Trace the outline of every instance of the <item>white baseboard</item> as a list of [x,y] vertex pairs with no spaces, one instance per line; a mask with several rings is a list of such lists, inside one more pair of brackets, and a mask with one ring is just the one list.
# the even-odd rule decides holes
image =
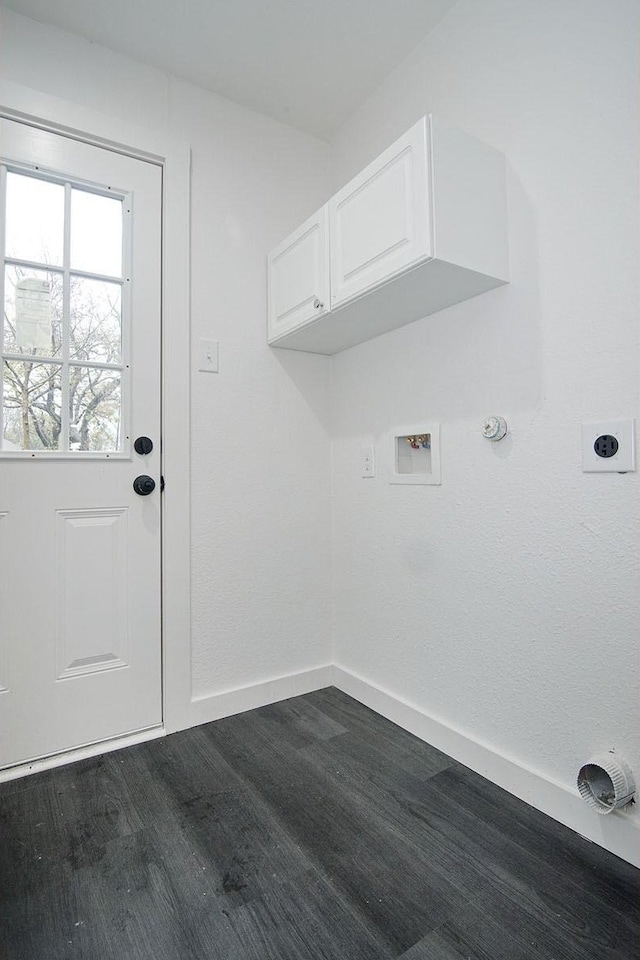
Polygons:
[[111,739],[90,744],[57,754],[8,767],[0,770],[0,784],[17,779],[49,769],[61,766],[165,736],[165,730],[163,726],[155,726],[144,730]]
[[602,816],[588,808],[577,792],[562,784],[549,779],[539,772],[528,768],[514,759],[501,754],[489,745],[480,742],[464,732],[454,729],[431,716],[416,706],[337,665],[333,672],[333,682],[336,687],[373,710],[569,828],[635,866],[640,866],[640,820],[633,806],[628,812],[618,811]]
[[[194,698],[189,705],[189,726],[194,726],[233,715],[333,685],[381,715],[584,837],[640,868],[640,817],[634,808],[602,816],[592,811],[570,787],[554,781],[464,732],[451,727],[395,694],[382,688],[338,665],[327,664],[319,667],[218,693]],[[0,771],[0,783],[30,774],[160,737],[165,735],[164,727],[157,727],[126,736],[83,747]]]
[[[211,695],[204,695],[193,699],[189,705],[188,720],[182,728],[194,726],[233,715],[330,686],[333,682],[333,665],[327,664],[309,670],[284,676]],[[166,732],[164,727],[155,727],[124,736],[83,746],[51,756],[30,761],[0,770],[0,784],[48,769],[60,766],[164,736]]]
[[332,685],[333,681],[333,665],[327,664],[312,669],[217,693],[192,698],[189,709],[189,727],[209,722],[310,692]]

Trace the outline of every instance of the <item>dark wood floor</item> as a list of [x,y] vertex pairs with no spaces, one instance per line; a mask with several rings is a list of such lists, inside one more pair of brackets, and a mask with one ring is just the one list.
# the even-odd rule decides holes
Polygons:
[[332,688],[158,740],[0,786],[0,960],[327,960],[591,960],[630,960],[639,956],[639,871],[552,821]]

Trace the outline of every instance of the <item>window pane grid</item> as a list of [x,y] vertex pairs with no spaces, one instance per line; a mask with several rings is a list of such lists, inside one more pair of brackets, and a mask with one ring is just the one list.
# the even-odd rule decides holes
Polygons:
[[62,422],[62,449],[66,451],[69,447],[69,369],[68,362],[69,358],[70,316],[70,308],[69,304],[70,296],[69,260],[70,250],[70,232],[71,186],[68,182],[64,184],[65,195],[64,202],[63,251],[63,263],[64,267],[63,280],[63,322],[62,355],[63,362],[62,373],[62,408],[64,412]]
[[[9,361],[20,362],[25,361],[32,362],[36,362],[40,364],[52,364],[61,365],[61,358],[20,353],[13,353],[6,351],[2,353],[2,358]],[[70,359],[67,364],[72,367],[75,366],[88,367],[105,370],[122,371],[126,369],[126,365],[114,363],[105,363],[93,361],[79,360]]]
[[[3,346],[5,354],[25,354],[50,357],[60,359],[62,344],[62,303],[63,277],[62,273],[16,266],[8,263],[3,273],[4,287],[4,319]],[[44,313],[25,317],[24,308],[29,306],[29,301],[33,297],[33,305],[37,307],[43,296],[43,289],[48,306]],[[31,349],[23,350],[23,340],[26,330],[30,333]]]
[[60,266],[49,264],[43,262],[7,256],[3,258],[5,265],[9,266],[9,265],[44,271],[51,273],[63,274],[64,268]]
[[[35,261],[6,256],[3,261],[7,265],[28,268],[61,275],[65,272],[63,267]],[[85,271],[77,269],[69,269],[69,275],[81,278],[99,280],[117,284],[123,285],[125,281],[123,276],[113,276],[108,274]]]
[[[63,454],[123,455],[125,435],[123,409],[127,399],[129,379],[125,353],[124,312],[127,302],[124,290],[128,248],[122,197],[77,185],[70,180],[10,168],[12,196],[8,196],[7,167],[0,164],[0,202],[4,223],[0,233],[0,301],[4,304],[0,346],[0,451],[9,455]],[[31,184],[34,180],[43,185],[33,192],[36,198],[50,196],[49,209],[58,206],[62,186],[65,201],[62,215],[37,229],[26,231],[10,225],[22,222],[39,223],[40,209],[28,209]],[[42,259],[23,258],[21,251],[28,248],[37,254],[42,249]],[[55,185],[58,191],[47,194],[45,184]],[[6,246],[12,229],[10,249]]]
[[57,451],[61,448],[62,410],[61,364],[42,364],[31,359],[17,362],[5,361],[3,365],[5,391],[3,404],[5,421],[4,428],[4,441],[18,448]]
[[5,235],[5,252],[10,256],[26,255],[25,259],[40,260],[49,265],[63,266],[63,239],[59,221],[64,214],[64,202],[65,186],[50,179],[28,177],[17,171],[9,170],[6,178],[4,206],[6,230]]
[[[5,273],[6,269],[5,262],[5,239],[6,229],[0,229],[0,262],[2,266],[0,273],[0,302],[2,306],[2,328],[0,332],[0,353],[4,349],[5,305]],[[4,369],[5,365],[4,358],[0,364],[0,453],[4,446],[3,440],[5,431],[4,416]],[[6,166],[0,164],[0,210],[3,214],[6,206],[6,186],[7,170]]]

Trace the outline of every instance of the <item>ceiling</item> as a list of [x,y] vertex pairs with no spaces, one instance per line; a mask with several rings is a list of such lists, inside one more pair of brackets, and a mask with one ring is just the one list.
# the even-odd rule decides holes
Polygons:
[[3,0],[4,5],[22,14],[62,28],[216,92],[235,101],[327,139],[455,4],[457,0],[105,0]]

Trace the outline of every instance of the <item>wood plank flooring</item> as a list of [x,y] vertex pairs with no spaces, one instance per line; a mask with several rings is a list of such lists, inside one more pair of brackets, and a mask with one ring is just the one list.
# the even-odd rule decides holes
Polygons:
[[327,689],[117,752],[0,785],[0,960],[463,960],[630,960],[640,955],[640,872],[544,816],[331,687]]

